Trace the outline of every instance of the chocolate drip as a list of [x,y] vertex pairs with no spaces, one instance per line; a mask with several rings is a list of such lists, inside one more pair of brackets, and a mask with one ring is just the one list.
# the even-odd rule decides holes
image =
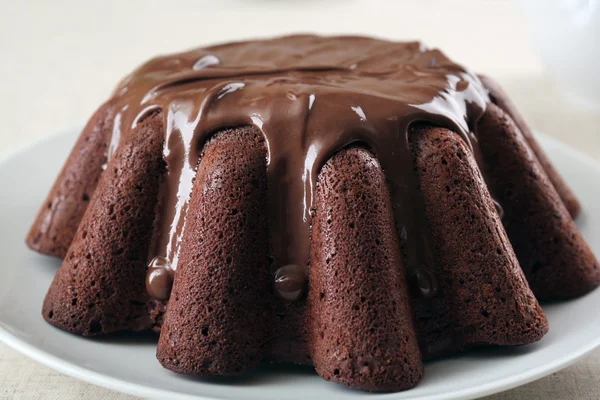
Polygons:
[[[448,128],[462,136],[472,149],[470,130],[486,108],[487,94],[476,76],[448,59],[438,50],[426,48],[418,42],[400,43],[357,37],[290,36],[275,39],[234,43],[210,47],[153,59],[128,76],[115,91],[116,102],[120,104],[119,124],[120,140],[127,141],[127,132],[150,112],[161,109],[166,133],[164,156],[168,170],[158,218],[159,224],[150,258],[164,257],[172,269],[176,270],[189,199],[196,168],[203,145],[211,134],[222,128],[252,124],[263,132],[268,146],[267,166],[269,195],[269,218],[274,272],[288,265],[304,266],[308,263],[312,201],[319,170],[334,153],[351,144],[360,143],[369,147],[378,157],[389,182],[395,215],[409,276],[415,276],[422,294],[428,298],[436,293],[435,268],[427,239],[424,217],[408,141],[409,126],[418,121]],[[288,292],[296,294],[297,277],[294,273],[294,285]]]
[[174,271],[170,267],[169,262],[163,257],[157,256],[149,263],[146,279],[146,289],[151,296],[159,300],[166,300],[169,298],[172,287],[174,275]]
[[300,298],[304,291],[306,280],[305,272],[303,266],[291,265],[287,265],[280,268],[275,272],[274,281],[276,292],[283,298],[287,300],[296,300]]

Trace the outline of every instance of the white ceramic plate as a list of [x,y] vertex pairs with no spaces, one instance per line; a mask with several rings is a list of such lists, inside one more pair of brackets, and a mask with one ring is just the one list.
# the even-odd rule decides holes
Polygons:
[[[551,328],[549,334],[539,343],[518,348],[475,351],[450,358],[427,363],[425,377],[416,388],[406,392],[385,394],[371,394],[347,389],[339,385],[323,381],[311,368],[288,366],[263,366],[241,378],[202,380],[180,376],[163,369],[155,359],[155,337],[151,335],[128,335],[99,339],[86,339],[59,330],[45,323],[40,314],[43,297],[59,264],[57,260],[35,254],[25,247],[24,240],[28,228],[81,128],[75,127],[60,132],[39,143],[0,159],[0,187],[4,188],[0,201],[0,253],[3,257],[0,267],[0,339],[22,353],[59,371],[101,386],[138,396],[177,399],[199,398],[252,399],[287,399],[310,398],[344,399],[354,397],[385,399],[468,399],[509,389],[552,373],[572,363],[600,345],[600,320],[597,316],[597,306],[600,302],[600,289],[578,300],[544,306]],[[582,201],[584,212],[577,223],[597,255],[600,251],[600,164],[549,138],[541,135],[542,144]]]

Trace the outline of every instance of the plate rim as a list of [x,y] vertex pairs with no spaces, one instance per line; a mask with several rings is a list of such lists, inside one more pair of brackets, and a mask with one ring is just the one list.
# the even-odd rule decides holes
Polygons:
[[[12,349],[45,366],[72,377],[104,388],[134,396],[153,398],[213,400],[217,397],[207,397],[203,395],[192,395],[158,388],[154,388],[98,373],[87,368],[64,360],[41,349],[29,344],[7,330],[0,321],[0,341]],[[441,395],[426,395],[413,398],[417,400],[446,400],[467,399],[499,393],[529,383],[565,368],[575,363],[591,352],[600,347],[600,336],[595,341],[591,341],[577,352],[569,353],[550,362],[528,370],[517,375],[506,377],[487,383],[468,388],[451,391]],[[9,160],[37,146],[76,131],[81,131],[84,126],[83,122],[61,128],[41,137],[9,150],[0,153],[0,167]],[[534,135],[555,146],[561,146],[561,150],[576,158],[583,164],[600,172],[600,162],[588,155],[577,150],[568,144],[541,132],[535,130]],[[394,399],[394,393],[390,393],[386,398]]]

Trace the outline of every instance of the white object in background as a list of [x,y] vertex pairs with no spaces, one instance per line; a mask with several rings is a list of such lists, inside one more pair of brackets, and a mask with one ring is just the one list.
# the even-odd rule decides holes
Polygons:
[[519,4],[525,13],[534,42],[539,49],[542,57],[549,71],[568,94],[591,105],[600,106],[600,0],[517,0]]

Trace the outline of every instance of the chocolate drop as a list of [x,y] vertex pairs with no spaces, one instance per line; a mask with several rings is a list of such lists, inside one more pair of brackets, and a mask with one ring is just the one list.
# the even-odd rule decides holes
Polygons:
[[304,269],[297,265],[292,264],[281,267],[277,270],[274,277],[276,292],[283,298],[291,301],[298,300],[302,295],[304,291],[306,280]]
[[174,278],[174,272],[170,267],[168,261],[163,257],[156,257],[149,263],[146,279],[146,288],[150,296],[158,300],[166,300],[169,298]]
[[420,292],[423,297],[428,299],[434,297],[439,289],[439,287],[436,276],[432,272],[422,267],[418,267],[415,271],[417,281]]
[[504,218],[504,211],[502,207],[496,200],[492,199],[493,202],[496,210],[501,220],[502,219]]

